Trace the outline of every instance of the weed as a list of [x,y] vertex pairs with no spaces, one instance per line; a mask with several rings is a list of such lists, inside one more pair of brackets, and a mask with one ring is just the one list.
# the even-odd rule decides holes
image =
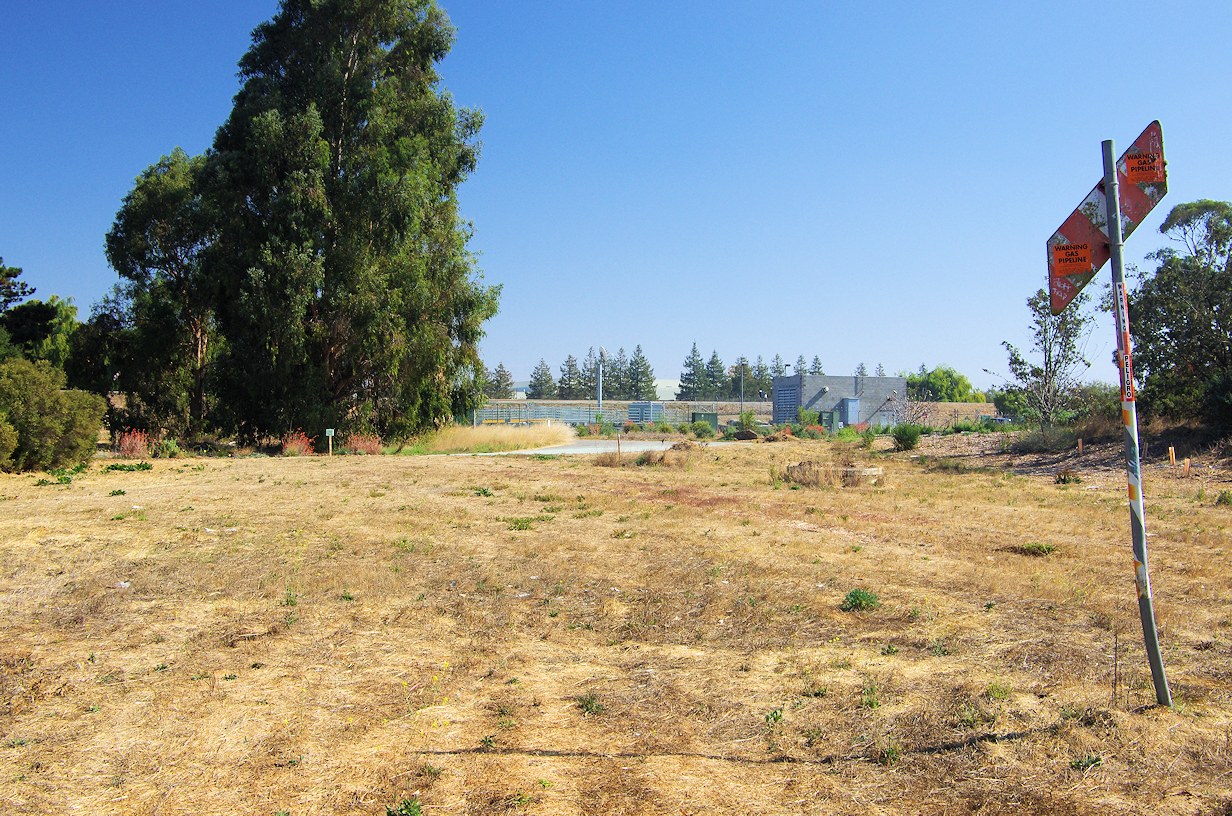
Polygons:
[[495,494],[489,488],[485,487],[478,487],[473,489],[474,495],[481,497],[491,497]]
[[860,703],[861,707],[868,709],[874,709],[879,707],[883,704],[880,699],[880,689],[876,682],[871,679],[866,679],[861,690],[861,699]]
[[587,692],[577,698],[577,706],[585,715],[597,715],[601,713],[605,710],[605,706],[601,703],[596,695],[592,692]]
[[877,594],[861,588],[856,588],[849,591],[840,606],[843,611],[871,611],[881,606]]
[[137,430],[130,430],[118,434],[116,445],[116,454],[122,458],[132,459],[143,458],[149,455],[149,438],[147,433]]
[[1218,495],[1215,502],[1216,505],[1225,506],[1232,506],[1232,490],[1222,490]]
[[881,649],[881,655],[890,656],[898,653],[898,647],[891,643],[886,643]]
[[340,595],[340,599],[345,602],[350,602],[355,600],[355,596],[348,589],[344,589]]
[[111,491],[108,495],[111,496],[121,496],[126,495],[126,491],[122,489],[116,489]]
[[496,739],[495,735],[486,735],[480,739],[481,748],[484,750],[491,750],[495,748],[496,743]]
[[1062,485],[1074,483],[1082,483],[1081,477],[1071,469],[1067,468],[1062,468],[1055,473],[1054,482]]
[[315,438],[309,436],[301,429],[297,429],[284,436],[281,443],[282,455],[290,457],[311,455],[314,450]]
[[282,605],[288,607],[296,607],[298,602],[296,590],[291,586],[287,586],[285,592]]
[[783,720],[783,711],[781,707],[773,709],[764,715],[764,718],[767,729],[771,729]]
[[422,816],[422,807],[417,797],[402,800],[395,806],[386,806],[386,816]]
[[417,777],[432,779],[437,779],[442,775],[443,771],[442,767],[435,766],[426,762],[415,771]]
[[636,532],[632,530],[622,528],[614,531],[611,535],[612,538],[617,539],[630,539],[635,538]]
[[553,783],[549,780],[540,778],[537,783],[542,790],[547,790],[553,787]]
[[999,701],[1003,701],[1008,700],[1012,689],[1006,684],[994,681],[987,686],[986,694],[990,700]]
[[148,462],[139,462],[131,464],[117,463],[111,463],[102,468],[106,472],[127,472],[148,471],[152,470],[153,465]]
[[1069,766],[1074,770],[1085,771],[1102,765],[1102,757],[1098,755],[1092,754],[1072,759]]
[[930,652],[935,656],[947,656],[952,653],[951,649],[944,638],[937,638],[930,645]]
[[1015,552],[1024,555],[1036,557],[1046,556],[1054,552],[1056,549],[1055,545],[1047,542],[1028,542],[1014,547]]
[[903,752],[901,744],[895,739],[892,738],[887,740],[885,744],[876,751],[875,758],[877,763],[887,767],[895,764],[901,759]]

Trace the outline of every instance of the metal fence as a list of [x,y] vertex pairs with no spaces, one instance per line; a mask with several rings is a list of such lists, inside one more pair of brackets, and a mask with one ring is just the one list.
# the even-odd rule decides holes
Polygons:
[[[521,425],[559,423],[574,425],[595,424],[602,415],[603,421],[622,426],[630,418],[630,406],[634,406],[634,416],[650,416],[672,425],[690,422],[694,413],[718,414],[721,422],[733,421],[739,414],[741,404],[737,402],[698,402],[656,401],[649,403],[604,400],[601,413],[596,401],[575,402],[528,400],[490,400],[481,408],[474,411],[471,420],[473,424],[510,424]],[[770,402],[744,402],[744,408],[769,418]]]

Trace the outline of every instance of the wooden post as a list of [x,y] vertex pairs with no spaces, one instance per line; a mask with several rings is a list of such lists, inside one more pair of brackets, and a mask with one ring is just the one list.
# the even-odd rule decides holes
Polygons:
[[1171,466],[1175,467],[1176,463],[1175,449],[1173,446],[1169,446],[1168,451],[1169,461]]
[[1080,436],[1077,441],[1077,450],[1079,455],[1082,455],[1083,451],[1083,440]]

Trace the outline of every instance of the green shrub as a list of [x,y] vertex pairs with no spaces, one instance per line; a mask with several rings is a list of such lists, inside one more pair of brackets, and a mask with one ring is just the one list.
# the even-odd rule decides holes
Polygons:
[[672,433],[674,430],[673,426],[665,420],[657,420],[653,426],[653,430],[657,433],[661,433],[665,434]]
[[1222,490],[1218,495],[1216,499],[1216,505],[1228,506],[1232,506],[1232,491],[1226,490]]
[[898,451],[908,451],[913,449],[918,445],[919,439],[922,434],[923,430],[920,426],[910,423],[900,423],[891,429],[890,434],[894,441],[894,448]]
[[150,446],[150,455],[155,458],[175,458],[183,455],[183,451],[176,440],[169,438],[165,438],[156,442]]
[[800,425],[806,426],[819,424],[820,420],[820,412],[806,409],[803,407],[798,407],[797,412],[797,420]]
[[715,434],[714,429],[709,422],[699,420],[693,423],[689,426],[689,430],[698,438],[712,438]]
[[44,362],[33,363],[23,359],[12,359],[0,364],[0,412],[5,418],[1,425],[11,429],[11,434],[0,426],[0,453],[7,445],[5,440],[11,439],[12,445],[0,463],[0,467],[14,471],[45,470],[87,462],[95,451],[106,405],[101,397],[81,391],[64,390],[65,378],[63,373]]
[[849,591],[845,597],[840,607],[844,611],[869,611],[877,608],[881,605],[878,596],[874,593],[861,588],[856,588]]

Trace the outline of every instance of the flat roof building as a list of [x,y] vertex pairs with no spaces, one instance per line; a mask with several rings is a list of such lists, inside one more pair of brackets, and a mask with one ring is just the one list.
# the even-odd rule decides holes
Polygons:
[[776,424],[796,422],[800,408],[822,414],[833,414],[832,427],[840,427],[866,423],[873,426],[889,426],[898,423],[898,412],[906,393],[906,381],[905,377],[834,376],[797,374],[774,378],[772,388],[772,421]]

